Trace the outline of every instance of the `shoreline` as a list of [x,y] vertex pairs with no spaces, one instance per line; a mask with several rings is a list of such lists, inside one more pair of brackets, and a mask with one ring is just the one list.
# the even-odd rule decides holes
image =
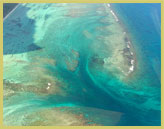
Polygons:
[[136,62],[137,64],[135,51],[131,40],[132,39],[130,39],[128,34],[124,26],[121,22],[117,16],[118,15],[114,12],[110,3],[107,4],[107,5],[110,10],[109,10],[111,14],[112,14],[116,21],[116,23],[117,21],[119,25],[120,23],[120,25],[123,29],[123,33],[125,36],[127,41],[125,41],[126,43],[126,48],[129,49],[130,55],[134,58],[130,60],[131,66],[129,68],[128,75],[132,73],[133,73],[136,68]]

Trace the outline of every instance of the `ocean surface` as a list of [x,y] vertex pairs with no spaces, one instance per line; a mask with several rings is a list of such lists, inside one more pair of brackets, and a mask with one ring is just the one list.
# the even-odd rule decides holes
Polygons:
[[3,121],[4,125],[45,125],[82,125],[123,126],[147,126],[159,126],[161,123],[161,28],[161,15],[160,4],[80,4],[50,3],[52,4],[20,4],[3,22],[3,79],[4,98],[3,103]]

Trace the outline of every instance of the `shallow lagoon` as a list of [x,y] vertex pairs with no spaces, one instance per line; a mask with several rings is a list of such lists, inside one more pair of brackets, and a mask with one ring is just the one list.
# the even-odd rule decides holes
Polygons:
[[[61,4],[20,4],[17,8],[4,22],[4,72],[3,76],[4,80],[4,124],[7,125],[160,125],[160,83],[153,70],[149,70],[149,76],[144,74],[148,71],[143,69],[144,60],[139,56],[142,56],[137,46],[137,40],[134,40],[133,35],[128,33],[123,24],[113,10],[108,4]],[[152,74],[154,78],[152,81]],[[155,117],[149,117],[153,115]]]

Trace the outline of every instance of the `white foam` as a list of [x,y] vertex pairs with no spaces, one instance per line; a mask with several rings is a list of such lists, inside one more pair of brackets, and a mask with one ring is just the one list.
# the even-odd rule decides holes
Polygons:
[[49,85],[46,89],[48,90],[50,87]]
[[127,48],[130,48],[130,46],[131,45],[127,44]]
[[134,66],[133,65],[128,69],[131,71],[135,70],[134,69]]
[[50,84],[52,83],[48,83],[48,86],[52,85]]
[[110,13],[111,12],[117,22],[119,21],[117,17],[113,11],[111,9]]
[[123,32],[123,34],[126,34],[126,32]]
[[128,41],[127,44],[127,48],[130,48],[130,41]]
[[134,60],[131,60],[131,64],[133,65],[134,64]]
[[129,52],[131,53],[132,56],[133,54],[133,52]]
[[[117,23],[119,21],[115,13],[111,10],[110,11],[114,17]],[[108,4],[107,5],[110,9],[110,4]]]
[[134,67],[133,63],[134,65],[134,60],[131,60],[131,64],[132,64],[129,69],[128,74],[134,71]]

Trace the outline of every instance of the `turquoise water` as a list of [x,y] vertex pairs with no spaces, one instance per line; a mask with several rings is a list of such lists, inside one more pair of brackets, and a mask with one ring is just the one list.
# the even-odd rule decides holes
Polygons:
[[[4,98],[3,117],[5,125],[103,125],[107,126],[116,125],[160,125],[160,69],[160,19],[159,15],[160,11],[156,10],[161,6],[158,4],[143,4],[141,5],[133,4],[43,4],[20,4],[14,12],[4,20],[4,46],[3,50],[4,54]],[[152,10],[155,15],[146,15]],[[151,21],[148,25],[146,20]],[[145,13],[140,13],[139,10]]]
[[[115,10],[120,17],[122,21],[126,26],[126,28],[129,33],[133,39],[135,47],[138,52],[137,57],[142,61],[138,62],[138,63],[141,70],[142,71],[141,76],[143,76],[143,81],[147,80],[147,82],[151,82],[149,81],[152,80],[151,83],[147,84],[148,85],[156,88],[156,92],[160,93],[154,96],[159,103],[160,106],[160,104],[161,98],[160,100],[161,93],[160,95],[161,77],[161,4],[112,4],[115,9]],[[160,125],[160,111],[156,110],[153,111],[148,113],[150,114],[143,118],[144,123],[152,125],[155,124]],[[152,103],[148,104],[150,106],[151,104]]]

